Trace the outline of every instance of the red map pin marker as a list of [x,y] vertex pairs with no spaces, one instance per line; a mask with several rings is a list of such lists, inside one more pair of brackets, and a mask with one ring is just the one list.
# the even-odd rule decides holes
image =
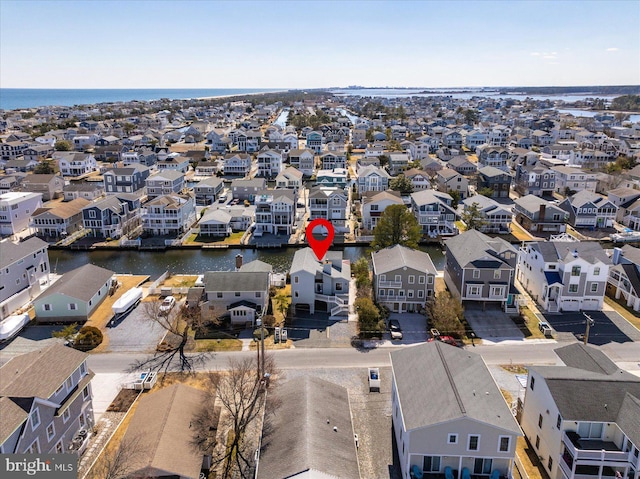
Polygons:
[[[334,228],[331,222],[322,218],[317,218],[309,223],[306,229],[306,237],[309,245],[320,262],[323,258],[331,245],[334,238]],[[313,235],[313,230],[319,226],[327,229],[327,235],[325,239],[318,240]]]

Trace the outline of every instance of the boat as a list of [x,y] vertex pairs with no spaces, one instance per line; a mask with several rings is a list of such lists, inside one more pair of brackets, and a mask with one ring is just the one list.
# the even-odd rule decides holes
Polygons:
[[127,313],[133,309],[141,300],[143,295],[143,290],[139,287],[135,287],[123,294],[119,299],[115,301],[112,307],[113,313],[117,316],[121,316]]
[[0,342],[6,341],[12,338],[18,334],[30,320],[29,314],[25,314],[15,315],[10,316],[6,318],[0,322]]

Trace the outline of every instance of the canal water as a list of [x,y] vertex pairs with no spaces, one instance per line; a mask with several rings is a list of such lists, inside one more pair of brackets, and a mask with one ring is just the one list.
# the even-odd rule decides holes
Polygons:
[[[235,268],[235,256],[242,253],[244,263],[258,259],[272,265],[275,272],[285,273],[289,271],[296,248],[266,249],[244,249],[230,248],[228,249],[179,249],[162,251],[110,250],[79,251],[75,250],[49,250],[49,255],[51,270],[59,274],[64,273],[88,263],[103,267],[121,274],[132,274],[149,275],[152,279],[158,277],[167,270],[175,274],[202,274],[207,271],[227,271]],[[419,248],[429,254],[437,270],[443,270],[445,259],[440,245],[430,245]],[[363,256],[370,258],[370,248],[363,246],[348,246],[343,249],[345,258],[354,261]]]

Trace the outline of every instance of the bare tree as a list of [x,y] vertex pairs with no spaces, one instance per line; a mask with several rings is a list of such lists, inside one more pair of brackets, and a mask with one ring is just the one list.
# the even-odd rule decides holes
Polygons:
[[251,477],[253,457],[257,444],[249,440],[253,435],[248,433],[248,429],[261,413],[264,406],[264,391],[276,374],[275,362],[272,356],[265,356],[265,372],[269,375],[267,379],[259,377],[256,373],[257,365],[255,358],[235,359],[229,359],[229,369],[219,376],[217,384],[217,396],[222,409],[221,414],[221,427],[228,431],[227,442],[213,461],[221,468],[221,475],[223,479],[239,477],[246,479]]
[[166,332],[164,341],[159,344],[155,354],[148,358],[137,361],[130,367],[130,371],[141,370],[149,370],[167,373],[173,371],[191,373],[203,365],[205,361],[210,355],[206,353],[199,353],[187,354],[187,346],[190,332],[198,331],[215,322],[212,309],[206,308],[190,308],[185,305],[181,307],[176,306],[167,312],[162,310],[160,301],[149,301],[142,303],[144,318],[148,321],[154,322],[163,328]]
[[125,479],[136,470],[140,459],[144,457],[145,453],[144,449],[141,445],[141,438],[138,436],[130,438],[125,438],[117,449],[110,451],[106,450],[95,463],[87,477],[90,479]]

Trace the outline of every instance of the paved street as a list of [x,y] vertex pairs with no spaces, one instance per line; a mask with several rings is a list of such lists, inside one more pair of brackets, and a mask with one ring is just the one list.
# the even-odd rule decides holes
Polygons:
[[[601,346],[610,343],[623,343],[640,340],[640,333],[617,313],[613,311],[599,312],[600,311],[586,312],[596,323],[591,327],[588,340],[589,344]],[[573,334],[581,341],[586,329],[586,316],[582,313],[577,312],[573,313],[565,312],[561,314],[545,314],[544,317],[555,330],[559,332],[568,332]]]

